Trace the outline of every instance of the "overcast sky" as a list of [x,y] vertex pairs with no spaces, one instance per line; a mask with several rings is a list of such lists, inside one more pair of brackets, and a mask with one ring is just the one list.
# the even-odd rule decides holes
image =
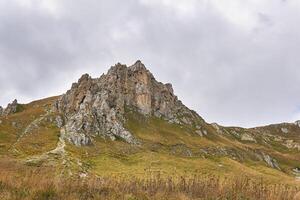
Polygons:
[[291,122],[300,118],[300,0],[131,0],[0,0],[0,105],[4,106],[15,98],[24,103],[49,96],[63,94],[84,72],[96,77],[107,71],[109,67],[119,62],[129,65],[140,59],[159,81],[172,83],[176,94],[189,107],[195,110],[208,122],[217,122],[224,125],[234,125],[247,127],[287,121]]

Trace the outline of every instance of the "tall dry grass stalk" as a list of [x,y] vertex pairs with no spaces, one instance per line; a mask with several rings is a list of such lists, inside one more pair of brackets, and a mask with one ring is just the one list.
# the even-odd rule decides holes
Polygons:
[[[215,176],[201,176],[168,178],[162,178],[159,173],[151,176],[145,179],[141,179],[133,177],[120,176],[106,177],[98,177],[94,176],[83,179],[77,178],[56,178],[52,176],[55,172],[49,174],[49,169],[41,169],[29,171],[24,171],[20,168],[19,174],[14,171],[0,171],[0,199],[22,199],[27,200],[31,199],[42,200],[46,199],[51,200],[61,199],[65,200],[88,199],[116,199],[121,200],[146,199],[180,199],[184,200],[197,199],[203,199],[212,200],[217,199],[244,200],[248,199],[263,200],[292,200],[300,189],[292,186],[277,184],[266,184],[263,180],[257,181],[245,176],[226,179],[222,179]],[[9,168],[9,165],[4,168]]]
[[162,177],[160,173],[146,174],[144,179],[135,177],[115,175],[108,177],[99,177],[91,175],[86,178],[64,178],[61,176],[55,176],[57,173],[56,168],[32,167],[26,167],[13,161],[7,160],[4,162],[0,162],[0,200],[6,200],[10,199],[17,200],[21,199],[24,200],[75,200],[98,199],[103,200],[107,199],[130,200],[149,200],[155,199],[162,200],[166,199],[183,200],[197,199],[206,200],[294,200],[299,193],[300,188],[282,184],[268,184],[263,180],[252,179],[246,176],[233,177],[229,178],[221,178],[212,175],[200,176],[200,175],[176,177]]

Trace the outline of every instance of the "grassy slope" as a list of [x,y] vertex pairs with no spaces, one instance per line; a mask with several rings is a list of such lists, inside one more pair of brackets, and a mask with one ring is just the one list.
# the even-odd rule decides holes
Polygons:
[[191,130],[177,125],[167,123],[161,119],[153,118],[146,118],[136,113],[129,113],[127,117],[128,119],[126,126],[137,137],[142,141],[142,145],[138,147],[129,145],[121,141],[111,141],[99,138],[95,139],[94,146],[88,147],[76,147],[69,144],[68,150],[89,164],[89,166],[97,175],[106,176],[125,176],[130,177],[135,176],[142,178],[155,174],[159,174],[164,177],[170,176],[179,178],[180,176],[191,177],[195,175],[215,175],[223,177],[228,176],[234,176],[239,174],[257,178],[263,178],[270,182],[274,183],[283,182],[292,184],[296,183],[294,177],[288,175],[278,170],[267,167],[264,162],[258,161],[246,160],[242,163],[225,156],[202,156],[200,149],[205,148],[213,148],[222,147],[235,148],[239,151],[244,148],[249,148],[250,144],[244,144],[215,135],[211,133],[210,138],[200,137]]
[[[9,116],[0,118],[2,122],[0,125],[0,155],[14,155],[18,157],[25,157],[31,155],[39,154],[49,150],[55,148],[58,138],[59,130],[50,121],[50,116],[36,123],[37,127],[32,124],[35,120],[42,118],[46,114],[46,110],[49,109],[56,97],[46,99],[42,100],[33,102],[25,105],[21,105],[22,109],[18,112]],[[26,135],[25,130],[30,127],[28,132]]]
[[[283,168],[288,169],[297,164],[299,160],[299,152],[291,152],[287,150],[275,149],[269,146],[240,141],[232,136],[224,136],[216,134],[214,129],[209,125],[204,125],[206,129],[209,133],[207,137],[200,137],[194,133],[192,128],[175,125],[170,124],[158,118],[146,118],[134,112],[128,112],[126,126],[143,144],[139,146],[132,146],[121,141],[112,141],[98,137],[94,138],[94,145],[86,147],[78,147],[68,144],[66,148],[69,156],[80,160],[85,167],[92,173],[103,176],[125,176],[129,178],[133,176],[143,178],[155,174],[159,174],[166,177],[171,176],[175,177],[213,174],[221,177],[242,174],[257,178],[263,178],[271,182],[283,182],[293,184],[297,184],[293,176],[283,172],[268,167],[261,161],[256,161],[249,158],[246,155],[249,148],[254,149],[263,149],[276,157]],[[1,122],[0,127],[0,161],[11,160],[20,161],[29,156],[41,154],[55,148],[58,138],[59,130],[53,124],[53,116],[47,116],[40,122],[38,128],[34,128],[30,133],[23,136],[16,145],[15,143],[22,134],[28,125],[35,120],[44,116],[46,111],[57,97],[54,97],[22,105],[22,111],[5,118],[0,118]],[[238,161],[226,156],[217,156],[203,154],[203,149],[216,148],[220,147],[225,148],[229,148],[241,154],[245,154],[246,158],[242,161]],[[24,171],[35,169],[35,166],[27,166],[20,163]],[[243,129],[241,131],[253,131]]]

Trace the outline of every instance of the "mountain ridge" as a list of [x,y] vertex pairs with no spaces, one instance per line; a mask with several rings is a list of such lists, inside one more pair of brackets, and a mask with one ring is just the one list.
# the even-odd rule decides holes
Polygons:
[[136,63],[128,67],[119,63],[109,69],[107,73],[98,78],[91,78],[88,74],[84,74],[77,83],[73,83],[71,89],[60,98],[56,103],[54,110],[61,114],[63,113],[62,117],[66,125],[66,137],[72,142],[77,145],[85,145],[91,143],[91,138],[88,133],[96,133],[96,135],[108,136],[113,140],[119,137],[130,143],[137,143],[132,134],[123,128],[125,109],[133,109],[142,114],[148,116],[154,116],[163,118],[171,123],[186,124],[195,126],[195,132],[201,135],[205,134],[206,130],[201,130],[201,123],[205,122],[196,112],[189,109],[174,95],[172,85],[168,83],[164,84],[157,81],[149,70],[139,60]]
[[[22,160],[28,165],[56,166],[64,174],[83,174],[120,172],[123,168],[127,174],[133,166],[136,170],[136,174],[140,173],[147,168],[152,168],[152,164],[148,163],[148,159],[156,159],[162,170],[171,169],[173,165],[177,166],[178,174],[183,173],[187,167],[191,171],[207,171],[220,174],[229,173],[234,169],[243,173],[267,177],[275,180],[277,176],[289,181],[300,176],[299,165],[300,159],[300,131],[299,122],[278,124],[254,128],[228,127],[222,126],[215,123],[209,124],[194,111],[186,107],[175,95],[171,84],[164,84],[155,80],[154,75],[139,61],[130,66],[123,65],[119,63],[109,69],[107,73],[97,78],[91,78],[88,74],[84,74],[65,94],[59,96],[36,101],[28,104],[20,104],[15,101],[2,111],[0,118],[0,153]],[[130,165],[131,160],[140,164],[136,165]],[[169,162],[163,162],[165,158]],[[268,171],[268,175],[262,171]],[[140,168],[136,166],[144,166]]]

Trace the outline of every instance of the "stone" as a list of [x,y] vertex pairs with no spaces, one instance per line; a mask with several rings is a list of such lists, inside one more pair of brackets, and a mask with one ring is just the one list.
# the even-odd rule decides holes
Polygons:
[[197,130],[195,131],[199,136],[203,137],[204,135],[202,131],[201,130]]
[[286,134],[290,132],[289,131],[287,128],[281,128],[281,131]]
[[293,123],[299,127],[300,127],[300,120],[296,121]]
[[63,120],[61,116],[59,115],[55,117],[55,123],[58,128],[62,128],[63,126]]
[[212,123],[212,125],[211,123],[212,127],[216,130],[218,134],[223,134],[223,133],[220,127],[217,123]]
[[0,106],[0,116],[2,116],[4,110],[3,107]]
[[16,99],[11,103],[9,103],[7,107],[2,111],[2,115],[6,116],[17,112],[18,103]]
[[186,157],[192,157],[193,155],[192,151],[184,144],[174,144],[176,145],[172,145],[171,150],[171,154],[176,155],[180,155]]
[[256,142],[255,138],[252,136],[246,133],[244,133],[243,135],[242,133],[241,140],[243,141]]
[[128,67],[119,63],[109,69],[107,73],[102,75],[98,78],[91,78],[88,74],[84,74],[77,83],[73,83],[71,89],[58,100],[54,105],[54,112],[58,112],[62,117],[65,124],[64,126],[66,131],[65,136],[70,141],[76,145],[81,145],[90,144],[94,136],[100,136],[107,137],[113,140],[120,139],[132,144],[139,144],[138,140],[129,131],[124,128],[126,110],[131,110],[139,113],[147,117],[153,116],[161,118],[171,123],[176,123],[182,125],[200,125],[205,122],[196,112],[189,109],[181,103],[175,95],[171,84],[164,84],[155,80],[151,72],[147,70],[140,60],[133,65]]
[[79,173],[79,177],[81,178],[85,178],[89,175],[88,174],[84,172],[80,172],[82,173]]
[[296,150],[300,151],[300,144],[296,142],[293,140],[285,140],[283,144],[285,146],[290,149],[298,149]]
[[229,132],[231,133],[230,134],[234,135],[236,137],[240,137],[240,133],[236,132],[238,131],[233,130]]
[[270,156],[264,153],[262,153],[263,159],[268,165],[269,166],[276,169],[280,170],[280,168],[276,160],[274,159]]

